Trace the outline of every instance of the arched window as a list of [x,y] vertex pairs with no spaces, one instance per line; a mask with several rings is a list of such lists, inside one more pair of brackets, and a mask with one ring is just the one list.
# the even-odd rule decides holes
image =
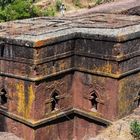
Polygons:
[[95,91],[90,95],[91,107],[92,112],[93,111],[97,111],[98,109],[98,103],[97,98],[98,98]]
[[52,96],[51,97],[51,111],[53,111],[58,110],[58,106],[59,98],[59,94],[57,92],[53,92]]
[[2,42],[0,42],[1,48],[1,54],[0,54],[2,58],[4,55],[4,50],[5,44],[2,40]]
[[2,89],[0,92],[0,103],[1,105],[5,105],[7,102],[7,93],[5,89]]

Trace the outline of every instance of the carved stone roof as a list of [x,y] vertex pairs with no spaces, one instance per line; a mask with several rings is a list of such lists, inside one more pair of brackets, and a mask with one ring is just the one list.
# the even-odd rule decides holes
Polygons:
[[110,40],[110,38],[114,41],[122,41],[138,37],[140,36],[140,17],[136,16],[117,15],[111,14],[89,14],[88,16],[72,17],[62,18],[54,17],[56,18],[45,17],[41,17],[22,20],[10,21],[11,22],[0,23],[0,40],[3,40],[8,43],[13,44],[21,45],[32,46],[36,47],[41,46],[59,41],[65,40],[73,38],[85,37],[99,39]]

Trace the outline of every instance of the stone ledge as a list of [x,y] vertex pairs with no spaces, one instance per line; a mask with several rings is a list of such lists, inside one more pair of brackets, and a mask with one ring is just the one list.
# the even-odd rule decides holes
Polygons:
[[81,110],[81,109],[80,109],[73,108],[69,109],[63,112],[62,110],[62,112],[58,112],[58,114],[56,111],[55,115],[51,114],[53,115],[44,119],[42,119],[38,121],[33,121],[22,117],[9,112],[5,111],[1,109],[0,110],[0,114],[1,114],[9,118],[24,124],[28,126],[33,128],[38,127],[44,124],[46,124],[58,119],[71,115],[79,115],[86,118],[90,119],[90,120],[98,122],[102,124],[103,125],[107,126],[112,124],[112,122],[108,120],[103,118],[104,117],[100,117],[100,114],[92,112],[86,111]]
[[0,76],[6,76],[4,77],[14,78],[18,79],[32,82],[36,82],[44,80],[48,78],[56,76],[61,74],[68,73],[75,71],[79,71],[81,72],[88,73],[100,76],[108,77],[116,79],[120,79],[132,74],[136,73],[140,71],[140,68],[135,68],[137,69],[130,70],[127,72],[125,72],[121,74],[113,74],[99,71],[93,72],[90,70],[85,69],[81,68],[76,68],[72,67],[74,68],[68,68],[70,69],[63,70],[59,72],[54,73],[52,74],[39,77],[34,77],[36,78],[29,77],[18,75],[6,73],[0,72]]

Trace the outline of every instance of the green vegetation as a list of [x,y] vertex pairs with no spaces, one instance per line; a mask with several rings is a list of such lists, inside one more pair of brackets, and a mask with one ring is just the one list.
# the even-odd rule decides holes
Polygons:
[[81,4],[80,0],[73,0],[74,5],[80,8],[82,8],[82,4]]
[[97,0],[94,2],[98,5],[102,3],[102,0]]
[[22,19],[34,17],[41,16],[55,16],[56,12],[56,7],[54,6],[47,6],[49,7],[45,10],[40,10],[42,9],[33,5],[32,0],[0,0],[0,22],[5,21],[15,20],[18,19]]
[[[28,18],[42,16],[54,16],[60,11],[60,7],[62,3],[62,0],[60,0],[50,1],[50,4],[46,6],[45,4],[43,9],[41,6],[36,6],[36,2],[42,1],[40,0],[0,0],[0,22],[4,21],[8,21],[12,20]],[[73,7],[73,6],[77,8],[83,8],[84,3],[81,3],[81,0],[72,0],[72,3],[64,3],[67,5],[68,4],[69,7]],[[96,1],[96,5],[106,2],[110,1],[110,0],[91,0],[93,3],[93,1],[95,2]],[[47,2],[47,0],[46,0],[46,4]],[[111,0],[112,1],[114,0]]]
[[62,6],[62,0],[56,0],[56,4],[55,5],[56,11],[59,11],[60,9],[61,4]]
[[14,2],[14,0],[0,0],[0,6],[3,10],[5,6],[10,3]]
[[56,14],[56,8],[54,6],[50,6],[46,9],[48,10],[43,11],[42,14],[44,16],[55,16]]
[[60,6],[62,5],[62,0],[56,0],[54,4],[49,6],[48,7],[44,12],[43,10],[43,16],[55,16],[57,12],[61,11],[60,10]]
[[140,122],[139,122],[135,120],[132,122],[131,121],[130,127],[131,133],[135,140],[140,140]]
[[101,3],[113,2],[115,0],[95,0],[96,5],[103,4]]
[[[0,21],[6,21],[18,19],[28,18],[36,16],[39,16],[39,9],[38,11],[37,7],[33,6],[32,5],[31,1],[27,0],[9,0],[9,1],[7,0],[7,2],[3,3],[2,4],[0,7]],[[2,0],[1,1],[2,3]]]

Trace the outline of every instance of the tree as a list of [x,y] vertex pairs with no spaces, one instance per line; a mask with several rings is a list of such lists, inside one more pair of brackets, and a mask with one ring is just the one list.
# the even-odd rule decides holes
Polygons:
[[32,1],[30,0],[0,0],[0,2],[4,5],[1,5],[0,10],[0,22],[2,21],[6,21],[20,19],[28,18],[32,17],[39,16],[39,9],[36,7],[32,5]]
[[16,0],[0,0],[0,5],[2,9],[4,9],[6,5],[10,4]]

